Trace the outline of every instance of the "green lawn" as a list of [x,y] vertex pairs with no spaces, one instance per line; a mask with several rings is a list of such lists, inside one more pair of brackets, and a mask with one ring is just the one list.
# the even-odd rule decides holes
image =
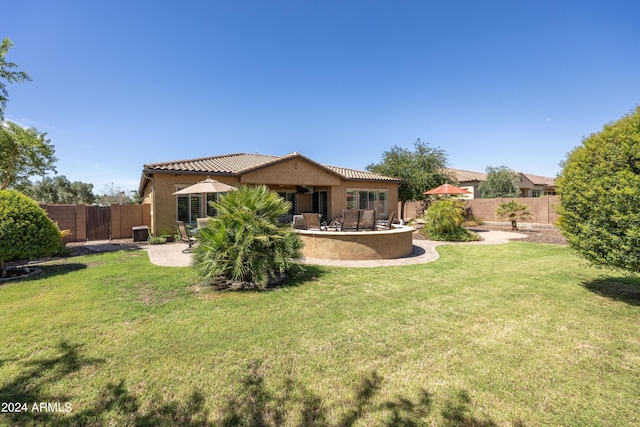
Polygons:
[[[424,265],[364,269],[309,267],[287,287],[263,292],[226,292],[198,291],[190,268],[162,268],[150,264],[145,251],[117,252],[66,259],[46,266],[38,278],[0,284],[0,402],[7,411],[9,402],[27,403],[27,413],[0,413],[0,425],[97,425],[318,425],[322,426],[417,425],[623,426],[640,424],[640,280],[588,268],[565,247],[516,242],[503,245],[455,245],[439,247],[441,259]],[[33,403],[51,403],[49,410],[71,410],[66,413],[34,412]]]

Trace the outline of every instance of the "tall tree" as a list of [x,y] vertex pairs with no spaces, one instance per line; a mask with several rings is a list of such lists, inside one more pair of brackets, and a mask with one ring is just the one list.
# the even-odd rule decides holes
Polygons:
[[615,122],[605,125],[602,131],[592,134],[583,140],[582,144],[568,154],[559,177],[556,182],[560,198],[561,210],[560,227],[570,246],[595,266],[604,267],[640,274],[640,106],[636,109]]
[[479,189],[481,194],[481,198],[514,197],[521,197],[522,193],[516,183],[519,174],[506,166],[495,167],[489,166],[486,169],[486,180],[479,185]]
[[399,187],[399,199],[401,203],[401,216],[403,217],[406,202],[412,200],[425,201],[426,197],[423,193],[428,190],[451,181],[450,177],[445,174],[444,169],[447,164],[447,153],[439,148],[432,148],[418,138],[414,144],[414,151],[395,146],[388,151],[383,152],[381,163],[366,165],[366,170],[388,176],[396,177],[402,180]]
[[13,46],[13,44],[10,39],[6,38],[0,43],[0,121],[4,120],[4,112],[8,98],[8,93],[3,80],[10,84],[26,81],[31,81],[31,79],[26,72],[13,70],[17,65],[11,62],[7,62],[5,58],[8,52]]
[[40,203],[65,204],[89,204],[94,203],[96,197],[93,193],[93,184],[86,183],[78,181],[70,182],[67,177],[62,175],[51,177],[43,177],[42,180],[33,183],[29,182],[15,188]]
[[56,172],[54,165],[56,159],[54,155],[55,151],[54,147],[46,137],[47,133],[40,133],[34,128],[25,128],[13,122],[8,121],[0,123],[0,190],[8,187],[25,184],[30,176],[41,176],[50,171]]
[[130,191],[130,195],[121,187],[116,185],[112,182],[105,185],[103,193],[97,197],[97,202],[104,205],[119,204],[134,204],[141,203],[136,191]]

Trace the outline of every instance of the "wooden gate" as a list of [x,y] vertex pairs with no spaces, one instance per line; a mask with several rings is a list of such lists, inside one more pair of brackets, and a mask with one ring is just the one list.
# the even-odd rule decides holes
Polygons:
[[87,240],[107,240],[111,239],[111,206],[87,206],[87,227],[86,232]]

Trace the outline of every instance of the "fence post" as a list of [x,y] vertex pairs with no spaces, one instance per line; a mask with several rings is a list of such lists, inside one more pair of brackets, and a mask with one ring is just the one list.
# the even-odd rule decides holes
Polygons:
[[112,239],[118,239],[122,238],[121,233],[121,219],[122,205],[113,205],[113,203],[110,207],[111,211],[111,227]]
[[86,231],[87,223],[87,208],[85,204],[80,204],[75,206],[75,239],[77,241],[86,241],[87,239]]

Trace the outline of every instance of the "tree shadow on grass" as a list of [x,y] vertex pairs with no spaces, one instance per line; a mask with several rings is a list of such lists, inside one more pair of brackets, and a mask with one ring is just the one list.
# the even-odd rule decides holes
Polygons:
[[[347,401],[340,403],[339,415],[336,421],[330,422],[331,408],[326,406],[322,397],[305,386],[290,379],[286,380],[283,388],[277,394],[266,389],[264,377],[260,373],[260,361],[255,361],[249,366],[247,374],[241,381],[241,389],[238,394],[229,400],[222,411],[221,426],[266,426],[293,425],[323,427],[351,427],[364,417],[375,416],[377,425],[390,427],[413,426],[420,426],[428,424],[427,417],[434,412],[433,395],[425,389],[420,390],[415,400],[404,396],[399,396],[380,402],[376,397],[383,384],[383,378],[375,371],[366,372],[361,375],[351,393],[352,397]],[[463,390],[446,399],[440,413],[442,426],[461,426],[492,427],[497,425],[493,420],[474,417],[471,408],[472,402],[467,392]],[[292,414],[286,412],[286,407],[296,406],[295,423],[291,418]],[[521,421],[516,421],[513,425],[522,426]]]
[[0,387],[0,402],[26,403],[28,411],[24,412],[13,412],[1,414],[12,424],[20,425],[29,424],[46,424],[54,419],[55,414],[51,412],[41,412],[32,410],[33,405],[42,402],[60,404],[59,409],[64,409],[64,403],[69,401],[71,397],[65,394],[56,395],[45,392],[46,387],[80,370],[84,367],[103,363],[103,359],[93,358],[85,358],[78,353],[83,344],[71,344],[63,340],[57,347],[58,354],[47,358],[40,358],[23,362],[24,368],[18,376],[11,381]]
[[[348,427],[353,425],[360,419],[370,413],[384,411],[389,414],[384,426],[409,426],[420,425],[420,418],[426,416],[431,411],[431,395],[423,389],[417,402],[404,397],[400,397],[380,403],[374,403],[374,399],[382,384],[382,378],[374,371],[363,374],[359,379],[352,393],[353,397],[347,402],[341,402],[345,409],[335,422],[329,422],[330,408],[326,406],[321,396],[304,385],[287,378],[283,388],[277,393],[267,390],[264,377],[260,373],[260,361],[254,361],[249,367],[246,376],[240,381],[241,387],[239,393],[228,401],[222,411],[221,426],[276,426],[293,423],[292,415],[296,415],[297,425],[321,427]],[[295,406],[297,414],[291,414],[286,410]]]
[[[81,409],[75,408],[67,413],[29,411],[25,412],[0,414],[0,423],[5,422],[10,425],[82,426],[91,425],[170,426],[185,427],[208,426],[270,426],[291,425],[325,427],[350,427],[370,417],[375,420],[376,425],[392,427],[427,425],[437,421],[444,426],[492,427],[498,425],[490,419],[473,416],[472,401],[465,390],[454,391],[445,396],[436,413],[433,394],[422,388],[414,398],[399,395],[387,400],[376,398],[385,380],[374,370],[360,375],[347,399],[338,403],[339,407],[332,408],[319,393],[289,377],[285,378],[281,387],[267,387],[260,361],[253,361],[239,379],[236,391],[213,415],[207,405],[206,392],[195,389],[184,399],[158,404],[142,402],[126,388],[124,380],[107,384],[92,403]],[[78,352],[82,346],[61,342],[58,347],[59,355],[34,360],[24,364],[26,368],[17,378],[0,388],[0,402],[73,402],[75,396],[47,394],[44,388],[87,366],[104,363],[102,359],[83,358]],[[523,426],[523,422],[515,421],[514,425]]]
[[636,306],[640,306],[640,278],[628,277],[606,277],[583,282],[583,286],[587,289],[599,295],[612,300],[624,302],[630,305]]

